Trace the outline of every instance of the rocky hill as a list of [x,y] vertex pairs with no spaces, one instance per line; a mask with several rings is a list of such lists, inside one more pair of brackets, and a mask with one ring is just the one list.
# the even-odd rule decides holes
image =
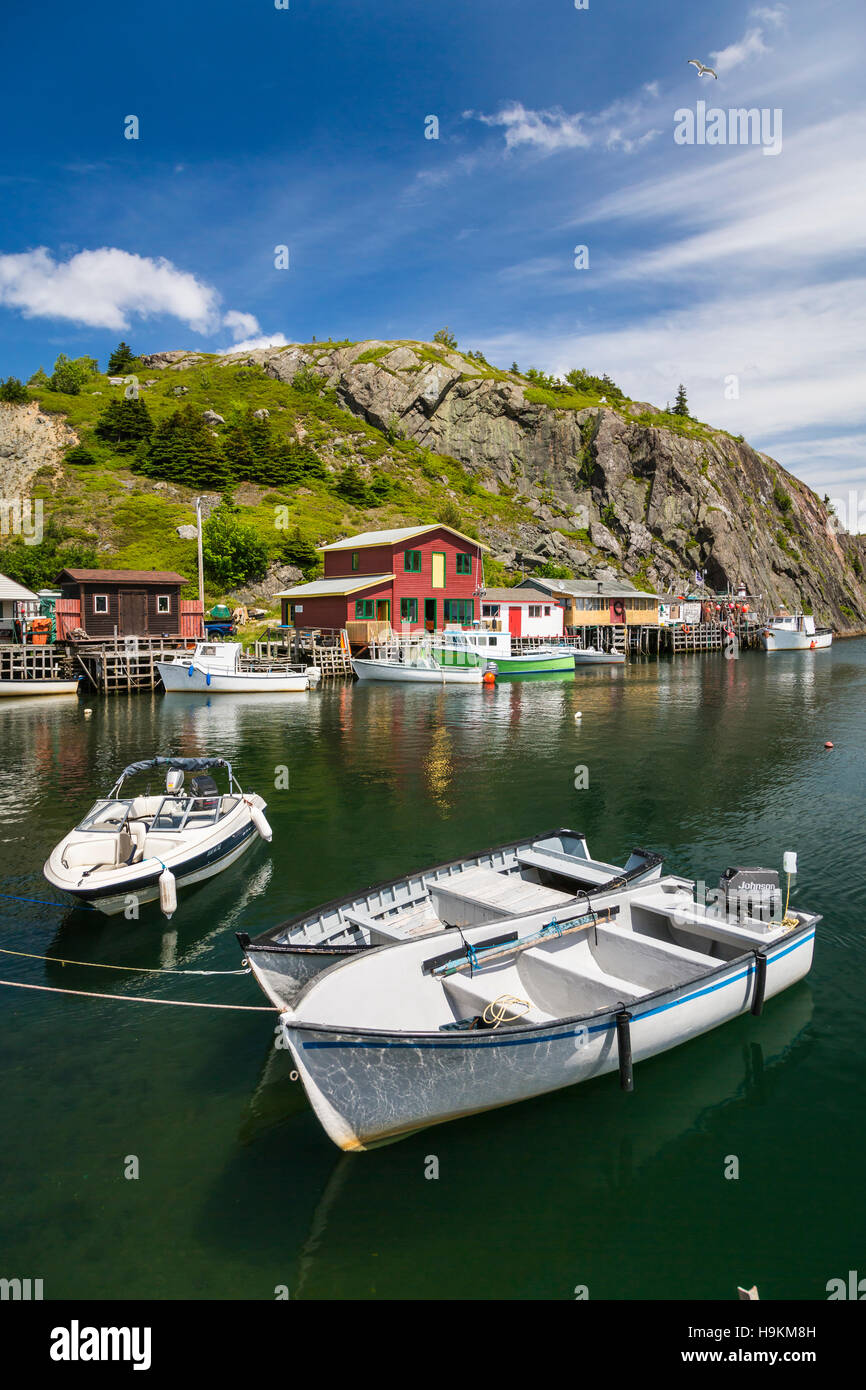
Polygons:
[[[677,591],[700,569],[713,589],[741,583],[775,603],[802,604],[839,629],[859,627],[866,619],[860,540],[840,533],[819,497],[771,458],[725,432],[594,385],[565,386],[494,367],[482,358],[435,342],[365,342],[350,344],[315,343],[217,356],[177,350],[144,357],[141,390],[155,419],[182,401],[205,413],[218,439],[233,409],[262,408],[295,439],[313,445],[324,465],[323,481],[283,490],[238,486],[234,497],[271,532],[275,499],[285,502],[303,535],[318,544],[354,530],[434,519],[445,508],[491,547],[495,582],[551,565],[576,577],[626,576],[640,586]],[[102,376],[79,397],[64,399],[40,389],[40,405],[0,408],[0,460],[9,455],[9,438],[18,439],[16,485],[25,485],[27,445],[14,412],[54,423],[53,445],[44,432],[33,439],[31,475],[59,516],[83,523],[86,506],[103,550],[121,563],[140,562],[142,551],[133,513],[150,515],[150,553],[192,573],[193,548],[182,530],[191,518],[189,489],[136,476],[126,459],[102,450],[99,471],[88,476],[85,499],[76,493],[83,471],[61,463],[67,430],[55,422],[57,411],[86,444],[107,397],[121,393]],[[362,477],[392,479],[382,495],[354,503],[334,483],[348,465]],[[111,506],[100,528],[100,479]],[[283,584],[286,572],[274,555],[274,572]]]

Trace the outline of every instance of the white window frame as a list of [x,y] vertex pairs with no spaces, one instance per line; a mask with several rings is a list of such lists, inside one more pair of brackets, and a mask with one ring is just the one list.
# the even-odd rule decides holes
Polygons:
[[[171,594],[157,595],[157,615],[162,616],[167,615],[171,615]],[[165,603],[165,607],[160,606]]]
[[[93,611],[94,615],[108,616],[110,611],[109,598],[109,594],[93,594]],[[98,605],[101,601],[105,605],[102,609]]]

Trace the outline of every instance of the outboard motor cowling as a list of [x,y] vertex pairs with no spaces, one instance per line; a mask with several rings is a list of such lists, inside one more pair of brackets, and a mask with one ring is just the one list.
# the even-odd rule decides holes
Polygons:
[[764,868],[738,867],[727,867],[719,882],[722,909],[729,920],[753,918],[763,921],[780,920],[782,915],[782,903],[778,871]]

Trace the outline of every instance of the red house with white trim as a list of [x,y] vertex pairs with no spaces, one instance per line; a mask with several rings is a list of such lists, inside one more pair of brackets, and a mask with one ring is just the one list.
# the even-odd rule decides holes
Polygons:
[[321,547],[324,557],[324,577],[288,589],[277,596],[282,600],[282,624],[305,628],[343,628],[356,621],[390,623],[393,628],[437,630],[449,625],[467,626],[481,616],[482,556],[487,547],[452,528],[437,524],[363,533]]

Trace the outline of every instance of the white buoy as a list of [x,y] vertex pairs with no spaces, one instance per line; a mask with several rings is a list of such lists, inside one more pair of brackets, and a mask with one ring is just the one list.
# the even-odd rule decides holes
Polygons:
[[797,853],[793,851],[785,851],[783,854],[783,870],[788,875],[792,875],[797,873]]
[[574,715],[575,721],[580,721],[582,718],[582,711],[577,711]]
[[93,714],[92,708],[84,708],[84,716],[86,719],[92,717],[92,712]]
[[255,806],[251,806],[250,813],[252,822],[262,839],[268,842],[272,841],[272,830],[262,810]]
[[164,915],[170,919],[176,910],[177,904],[176,880],[174,874],[165,866],[159,878],[159,888],[160,906]]

